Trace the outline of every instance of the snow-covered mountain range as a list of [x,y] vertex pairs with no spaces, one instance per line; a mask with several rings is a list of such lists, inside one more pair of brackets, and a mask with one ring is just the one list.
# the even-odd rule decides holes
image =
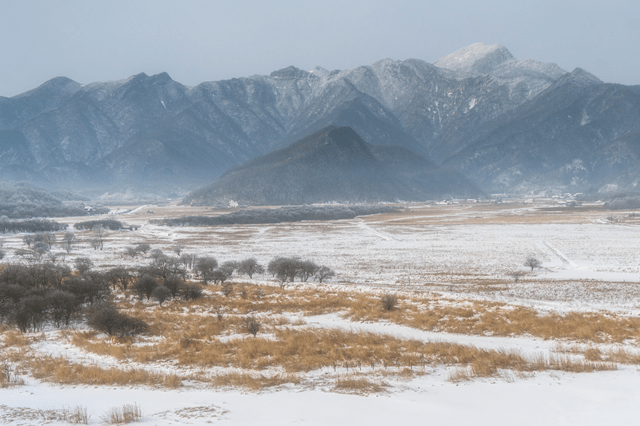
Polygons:
[[328,71],[320,67],[308,72],[292,66],[264,75],[184,86],[163,73],[151,76],[139,74],[125,80],[82,85],[60,76],[31,91],[11,98],[0,98],[0,180],[25,180],[45,186],[109,188],[132,185],[148,190],[193,188],[211,181],[231,167],[283,147],[329,125],[352,127],[365,141],[377,145],[399,145],[470,176],[486,191],[531,191],[550,188],[578,192],[588,189],[633,187],[640,178],[640,87],[606,84],[580,68],[568,73],[554,64],[516,60],[505,47],[478,43],[464,48],[431,64],[417,59],[398,61],[387,59],[355,69]]

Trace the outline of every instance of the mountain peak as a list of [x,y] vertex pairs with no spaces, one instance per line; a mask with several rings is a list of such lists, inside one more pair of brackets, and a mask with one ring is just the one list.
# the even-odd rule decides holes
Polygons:
[[82,85],[66,77],[56,77],[47,81],[36,88],[24,93],[15,96],[15,98],[19,98],[31,95],[47,96],[51,96],[55,93],[75,93]]
[[304,77],[309,74],[308,72],[300,69],[294,66],[290,66],[276,71],[273,71],[270,75],[271,78],[290,79],[295,79]]
[[482,74],[490,72],[492,68],[506,61],[515,59],[509,51],[503,46],[496,44],[492,45],[488,45],[481,43],[476,43],[458,50],[434,62],[434,66],[460,72],[478,73]]

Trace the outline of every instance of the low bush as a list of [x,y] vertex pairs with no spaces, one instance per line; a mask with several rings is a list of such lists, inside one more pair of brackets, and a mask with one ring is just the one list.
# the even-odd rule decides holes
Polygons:
[[103,306],[98,308],[91,314],[87,323],[93,328],[98,331],[103,332],[111,336],[126,337],[148,332],[149,328],[146,322],[140,319],[132,317],[119,312],[114,308],[110,306]]

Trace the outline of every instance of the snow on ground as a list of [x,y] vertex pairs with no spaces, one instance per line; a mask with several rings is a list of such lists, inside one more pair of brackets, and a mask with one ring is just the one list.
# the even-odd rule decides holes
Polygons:
[[[135,231],[110,232],[104,251],[94,250],[89,246],[90,231],[76,232],[81,242],[65,259],[70,263],[77,257],[89,257],[100,268],[137,265],[150,261],[145,258],[130,259],[123,255],[124,248],[144,241],[171,254],[171,247],[181,243],[184,253],[215,256],[220,262],[255,256],[263,264],[277,256],[300,256],[334,268],[338,276],[326,287],[365,291],[439,292],[452,300],[492,300],[556,311],[606,310],[628,315],[640,315],[640,226],[609,223],[606,211],[581,214],[559,211],[539,212],[533,207],[520,205],[509,209],[490,209],[482,206],[420,207],[404,215],[382,215],[330,222],[171,228],[148,224],[151,209],[155,219],[162,207],[146,205],[129,210],[119,219],[142,227]],[[188,385],[179,390],[49,385],[27,377],[28,386],[0,390],[0,424],[45,424],[37,410],[57,410],[78,404],[86,406],[92,416],[91,424],[101,424],[100,416],[109,408],[135,402],[143,409],[146,424],[231,424],[235,425],[340,424],[362,424],[379,425],[428,423],[458,425],[478,424],[505,425],[565,425],[638,424],[637,390],[640,386],[638,366],[620,366],[618,370],[592,373],[543,372],[523,378],[507,372],[499,379],[478,379],[456,385],[447,381],[451,367],[426,368],[426,374],[401,381],[386,378],[392,385],[386,393],[364,396],[341,394],[320,385],[313,388],[287,386],[258,393],[211,389]],[[410,339],[454,342],[489,349],[519,350],[523,355],[552,354],[557,342],[526,337],[473,336],[426,332],[395,324],[349,322],[335,315],[301,318],[311,327],[369,331]],[[46,338],[32,345],[41,354],[61,355],[73,361],[107,366],[122,365],[117,359],[88,353],[46,331]],[[24,248],[20,235],[3,236],[4,263],[21,260],[14,250]],[[124,365],[164,372],[189,373],[169,364]],[[541,269],[531,272],[522,264],[530,254],[544,262]],[[510,276],[513,271],[528,272],[517,284]],[[331,371],[312,372],[319,384]],[[273,284],[270,276],[260,276],[251,282]],[[66,219],[69,224],[87,218]],[[63,258],[61,247],[54,251]]]
[[460,384],[447,383],[441,374],[428,374],[411,380],[413,390],[364,396],[349,395],[313,390],[300,391],[292,389],[254,394],[235,391],[193,390],[158,390],[142,388],[83,387],[61,387],[44,384],[33,381],[27,386],[0,390],[0,423],[5,424],[39,425],[45,422],[18,420],[11,422],[11,417],[19,406],[36,410],[72,407],[77,404],[87,407],[91,416],[90,424],[102,424],[100,417],[110,408],[135,402],[142,408],[145,424],[156,425],[189,424],[196,425],[217,424],[240,425],[357,425],[361,424],[387,426],[391,424],[504,425],[636,425],[638,420],[637,390],[640,386],[640,374],[634,369],[627,368],[616,371],[587,374],[541,373],[532,378],[512,382],[501,380],[481,380]]

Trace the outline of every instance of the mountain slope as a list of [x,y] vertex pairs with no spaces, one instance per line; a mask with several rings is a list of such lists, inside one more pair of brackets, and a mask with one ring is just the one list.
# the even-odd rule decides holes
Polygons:
[[590,74],[580,69],[562,77],[532,101],[523,105],[504,117],[500,122],[480,133],[479,139],[448,159],[444,164],[462,171],[478,181],[481,187],[496,191],[530,191],[539,188],[563,188],[569,191],[582,192],[593,187],[597,189],[609,185],[617,185],[622,187],[635,186],[640,179],[640,165],[637,161],[637,135],[640,129],[640,86],[628,86],[605,84]]
[[[0,179],[29,181],[54,188],[64,186],[72,190],[82,186],[107,190],[125,187],[143,187],[145,191],[171,191],[197,188],[235,166],[289,144],[330,125],[350,127],[375,146],[400,146],[470,175],[486,190],[530,191],[551,186],[560,189],[608,185],[633,186],[633,167],[640,167],[633,155],[621,159],[622,153],[634,152],[633,142],[638,123],[628,112],[634,112],[633,87],[606,85],[584,72],[567,73],[556,65],[529,60],[517,60],[504,46],[476,44],[461,49],[431,64],[417,59],[398,61],[387,59],[353,69],[328,71],[318,67],[309,72],[291,66],[265,75],[202,83],[190,88],[172,80],[166,73],[150,76],[142,73],[125,80],[82,85],[65,78],[56,78],[25,94],[0,100]],[[567,173],[576,158],[593,169],[587,173]],[[586,113],[588,124],[578,125],[562,116]],[[575,114],[564,110],[581,96],[586,104]],[[617,179],[602,167],[608,160],[624,178]],[[608,159],[597,163],[600,154]]]
[[229,170],[210,185],[193,192],[184,199],[182,203],[194,205],[228,205],[232,201],[247,205],[291,205],[328,202],[368,202],[408,200],[424,200],[447,196],[477,196],[482,193],[472,184],[458,173],[441,169],[424,158],[401,147],[377,146],[366,143],[352,128],[329,126],[285,148],[252,160],[238,167]]

